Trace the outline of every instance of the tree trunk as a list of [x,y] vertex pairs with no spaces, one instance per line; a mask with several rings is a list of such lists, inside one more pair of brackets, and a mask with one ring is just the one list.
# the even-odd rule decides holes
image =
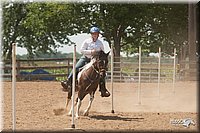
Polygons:
[[6,54],[6,59],[11,60],[12,58],[12,43],[11,43],[9,48],[8,51],[7,56]]
[[188,78],[186,79],[192,80],[196,80],[197,75],[196,73],[197,69],[197,65],[196,60],[197,62],[196,53],[196,44],[197,46],[196,42],[197,38],[196,39],[197,27],[197,23],[196,18],[197,18],[196,14],[197,10],[196,9],[195,4],[189,4],[189,21],[188,23],[189,27],[188,31],[189,35],[188,33],[189,50],[189,63]]
[[120,44],[121,40],[121,36],[119,34],[119,30],[120,29],[116,30],[114,37],[114,63],[113,67],[114,65],[114,70],[113,74],[116,80],[119,81],[121,72],[120,56],[120,51],[121,47]]

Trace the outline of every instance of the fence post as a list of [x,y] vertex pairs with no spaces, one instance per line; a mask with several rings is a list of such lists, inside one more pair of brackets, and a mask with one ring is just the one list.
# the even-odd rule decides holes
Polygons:
[[17,79],[15,80],[20,81],[21,79],[21,77],[20,76],[18,77],[17,75],[20,75],[20,67],[20,61],[16,60],[16,72]]
[[70,67],[70,60],[68,58],[67,63],[68,67],[67,71],[68,69],[67,76],[68,78],[70,71],[69,65]]

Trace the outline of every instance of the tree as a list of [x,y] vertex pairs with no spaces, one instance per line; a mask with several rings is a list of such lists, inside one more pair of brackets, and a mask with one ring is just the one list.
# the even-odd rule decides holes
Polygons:
[[37,52],[50,53],[54,52],[53,48],[54,49],[60,47],[59,43],[64,44],[72,44],[72,42],[68,39],[68,35],[72,35],[77,33],[76,25],[73,25],[73,17],[71,8],[69,4],[42,3],[33,3],[29,4],[19,3],[13,3],[12,6],[8,6],[8,4],[3,5],[3,43],[3,57],[6,59],[11,59],[11,55],[12,49],[11,45],[14,41],[18,46],[26,48],[28,52],[30,58],[32,59]]
[[83,32],[87,29],[92,25],[96,25],[100,27],[102,31],[102,35],[104,36],[106,41],[110,44],[113,41],[115,49],[115,53],[118,58],[121,51],[126,51],[131,54],[137,50],[138,46],[142,46],[146,51],[157,51],[159,46],[163,47],[166,53],[167,52],[171,51],[174,47],[181,48],[179,47],[187,42],[187,5],[185,4],[139,4],[114,4],[103,3],[99,4],[78,4],[74,5],[74,11],[75,9],[77,14],[74,16],[79,16],[83,23]]
[[12,3],[3,5],[3,38],[3,57],[6,58],[11,58],[12,48],[11,44],[15,42],[15,41],[19,35],[20,29],[20,24],[23,19],[25,15],[24,9],[24,5],[20,4],[15,4]]
[[[158,46],[162,46],[165,51],[169,51],[175,47],[179,47],[187,41],[187,18],[187,9],[186,5],[177,5],[169,4],[163,5],[151,4],[138,4],[128,3],[124,4],[122,3],[118,4],[100,3],[90,4],[92,3],[39,3],[23,4],[15,3],[12,7],[6,8],[6,3],[3,8],[4,12],[4,36],[3,40],[4,44],[4,55],[10,55],[11,49],[10,43],[14,42],[18,43],[18,46],[25,47],[30,55],[29,56],[31,57],[38,52],[48,53],[54,52],[53,49],[59,47],[59,44],[71,44],[68,38],[69,35],[73,35],[79,33],[88,33],[91,26],[94,25],[99,26],[104,39],[111,45],[111,41],[114,45],[115,51],[115,57],[120,57],[120,52],[125,51],[130,54],[137,51],[138,46],[142,46],[145,51],[157,51]],[[10,17],[11,14],[14,17]]]

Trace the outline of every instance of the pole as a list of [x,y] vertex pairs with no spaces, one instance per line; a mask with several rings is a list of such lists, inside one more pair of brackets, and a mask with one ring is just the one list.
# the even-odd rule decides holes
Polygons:
[[[3,113],[2,110],[3,112],[2,106],[3,108],[2,104],[3,106],[3,88],[0,84],[0,98],[1,96],[0,101],[0,106],[1,108],[0,109],[0,133],[3,129],[3,124],[2,125],[1,123],[3,123]],[[3,29],[2,23],[1,22],[3,21],[2,17],[3,18],[2,14],[3,15],[2,11],[3,13],[3,6],[1,5],[4,5],[0,2],[0,31],[4,30]],[[3,68],[2,70],[3,64],[3,62],[0,62],[1,63],[0,66],[1,71],[0,69],[1,73],[0,74],[3,75],[3,70],[2,72]],[[4,43],[3,42],[2,38],[0,41],[0,44]],[[1,39],[3,35],[1,31],[0,36]],[[2,84],[2,79],[0,76],[0,81]]]
[[75,128],[74,113],[74,106],[75,92],[75,87],[76,73],[76,67],[75,69],[76,61],[76,44],[74,44],[74,48],[73,59],[73,77],[72,92],[72,106],[71,104],[72,108],[72,123],[71,128]]
[[161,48],[159,46],[159,50],[158,63],[158,95],[160,98],[160,81],[161,67]]
[[111,44],[111,82],[112,96],[112,108],[111,113],[114,113],[114,103],[113,100],[114,102],[113,91],[113,66],[114,58],[113,60],[114,56],[113,49],[113,44]]
[[16,126],[16,45],[14,42],[12,45],[12,111],[13,125],[13,132],[15,132]]
[[173,66],[174,64],[173,69],[173,93],[175,93],[175,85],[176,71],[176,48],[174,48],[174,62]]
[[141,102],[141,46],[139,46],[139,75],[138,88],[138,103],[140,106]]

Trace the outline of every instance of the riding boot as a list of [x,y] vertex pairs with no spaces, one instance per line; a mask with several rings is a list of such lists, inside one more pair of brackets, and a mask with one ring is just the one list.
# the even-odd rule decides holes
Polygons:
[[101,96],[104,97],[109,97],[110,95],[110,94],[106,88],[105,83],[105,79],[103,78],[101,78],[99,84],[99,91],[101,92]]
[[[72,87],[73,72],[71,71],[69,75],[67,80],[63,81],[61,81],[61,85],[63,88],[61,89],[65,92],[67,92],[71,91]],[[85,57],[87,56],[82,56],[79,60],[76,65],[76,78],[74,79],[77,79],[77,76],[80,68],[82,68],[85,64],[90,62],[90,58]]]
[[62,90],[62,91],[67,92],[69,92],[70,91],[72,87],[72,83],[70,79],[68,79],[64,81],[61,81],[61,86],[63,87]]
[[62,91],[67,92],[68,92],[67,81],[66,79],[65,81],[61,81],[61,83],[62,89],[61,87]]

